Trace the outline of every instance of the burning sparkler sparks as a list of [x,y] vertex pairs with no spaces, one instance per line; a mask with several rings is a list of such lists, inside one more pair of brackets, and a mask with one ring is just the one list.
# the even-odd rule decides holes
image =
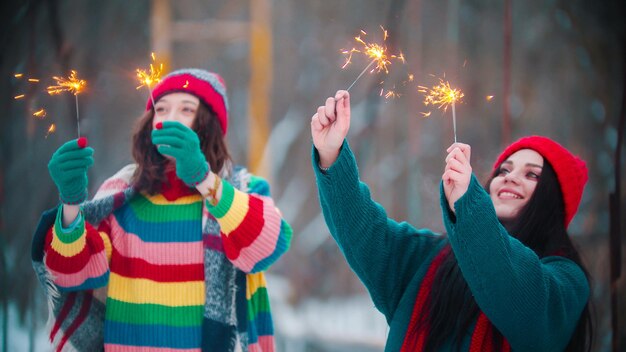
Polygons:
[[[30,83],[39,83],[39,79],[33,78],[29,78],[26,80]],[[22,79],[24,75],[23,73],[15,73],[14,76],[17,79]],[[25,97],[25,94],[21,94],[14,97],[15,100],[21,99]]]
[[47,114],[46,110],[42,108],[42,109],[39,110],[33,113],[33,117],[34,116],[41,119],[45,118]]
[[49,134],[54,133],[56,130],[56,126],[53,122],[49,127],[45,136],[45,138],[47,138]]
[[[463,91],[451,87],[448,81],[444,81],[441,77],[439,80],[439,84],[430,88],[422,86],[418,86],[418,92],[425,94],[424,105],[427,106],[432,105],[446,112],[448,107],[452,107],[454,135],[454,142],[457,143],[455,103],[461,103],[464,96]],[[427,115],[423,113],[425,117],[430,115],[429,111]]]
[[[70,77],[66,78],[52,77],[56,81],[56,85],[47,87],[47,92],[51,95],[55,95],[65,91],[73,93],[76,96],[83,91],[86,86],[86,81],[78,79],[76,71],[71,71]],[[25,79],[23,80],[30,84],[39,84],[41,79],[30,77],[31,78],[26,77],[24,73],[16,73],[12,76],[19,80]],[[31,110],[32,116],[40,120],[45,120],[48,114],[47,110],[42,107],[37,110]],[[56,132],[56,124],[52,123],[51,122],[44,137],[47,139],[49,135]],[[26,98],[26,94],[21,94],[14,97],[17,100]],[[78,103],[76,97],[77,120],[78,122]],[[79,128],[79,136],[80,134],[80,126]]]
[[[353,48],[349,50],[342,50],[342,53],[346,56],[346,60],[342,68],[342,69],[348,66],[352,61],[353,53],[359,53],[364,55],[371,60],[369,63],[346,90],[349,91],[365,72],[369,70],[372,65],[377,64],[370,72],[379,72],[383,71],[388,74],[388,66],[391,65],[391,59],[395,59],[404,62],[406,61],[402,53],[395,55],[388,54],[386,46],[376,43],[368,43],[363,39],[367,34],[365,31],[361,30],[361,35],[355,37],[356,42],[363,46],[359,49]],[[385,41],[388,37],[387,29],[386,31],[381,25],[380,27],[383,32],[383,41]]]
[[53,86],[48,86],[47,91],[49,95],[55,95],[59,94],[63,92],[70,92],[75,96],[76,110],[77,125],[78,137],[80,137],[80,125],[78,101],[78,96],[85,88],[87,83],[85,80],[79,79],[75,70],[71,70],[71,74],[68,78],[64,78],[55,76],[52,77],[56,82],[57,85]]
[[82,92],[86,86],[86,81],[78,78],[76,70],[71,70],[71,74],[68,78],[64,78],[55,76],[52,77],[56,82],[57,86],[51,86],[47,87],[47,91],[49,95],[54,95],[59,94],[66,91],[71,93],[76,96]]
[[137,79],[139,80],[140,84],[136,89],[146,86],[148,88],[153,107],[155,106],[154,98],[153,98],[151,86],[159,82],[163,71],[163,63],[156,65],[156,58],[154,52],[150,54],[153,62],[150,65],[149,70],[136,69],[137,75]]

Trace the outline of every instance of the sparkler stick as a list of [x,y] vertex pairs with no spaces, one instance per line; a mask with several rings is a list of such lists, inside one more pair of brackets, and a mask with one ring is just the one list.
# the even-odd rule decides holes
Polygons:
[[360,78],[376,61],[376,59],[375,59],[371,61],[365,68],[350,85],[346,90],[347,91],[349,91]]
[[81,135],[80,130],[80,125],[79,120],[80,122],[79,115],[78,100],[78,96],[79,95],[75,94],[76,113],[77,123],[77,132],[79,139]]
[[[445,112],[450,105],[452,108],[454,135],[454,142],[457,143],[456,124],[456,118],[455,103],[460,103],[464,95],[461,90],[452,88],[448,82],[440,78],[439,80],[439,84],[431,88],[422,86],[418,86],[418,92],[425,94],[424,102],[424,106],[433,105]],[[429,116],[430,112],[426,113],[421,113],[425,116]]]
[[455,104],[456,103],[452,102],[452,106],[453,124],[454,138],[454,142],[457,143],[456,123],[456,121]]
[[[152,93],[151,84],[160,82],[160,78],[163,71],[163,63],[161,63],[157,66],[151,63],[149,70],[136,69],[137,74],[137,78],[141,84],[135,89],[139,89],[145,85],[148,89],[153,108],[154,108],[155,104],[154,98]],[[155,60],[156,60],[154,52],[151,53],[152,61],[156,63]]]
[[55,95],[59,94],[63,92],[69,92],[75,95],[76,112],[77,126],[78,137],[80,137],[80,121],[79,114],[78,95],[83,91],[86,86],[86,81],[78,78],[76,70],[71,70],[71,75],[67,78],[53,76],[53,78],[56,82],[57,86],[48,86],[47,91],[49,95]]

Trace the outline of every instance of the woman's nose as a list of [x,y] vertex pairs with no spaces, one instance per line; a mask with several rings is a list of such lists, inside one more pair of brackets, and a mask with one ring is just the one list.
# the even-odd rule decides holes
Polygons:
[[507,173],[504,178],[505,182],[508,182],[519,183],[519,179],[515,173],[511,172],[509,173]]
[[174,109],[172,109],[166,114],[165,119],[165,120],[169,121],[173,121],[175,118],[175,116],[176,114]]

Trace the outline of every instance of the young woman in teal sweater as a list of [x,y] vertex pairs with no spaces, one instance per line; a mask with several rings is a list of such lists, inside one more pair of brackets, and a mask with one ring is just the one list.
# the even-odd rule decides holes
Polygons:
[[588,306],[590,287],[587,273],[567,233],[567,227],[577,210],[587,178],[586,164],[553,140],[537,136],[522,138],[505,149],[496,161],[491,178],[484,189],[473,174],[470,162],[471,149],[468,144],[456,143],[449,147],[440,189],[440,201],[447,235],[438,235],[427,229],[417,229],[405,222],[397,222],[388,217],[384,209],[371,198],[368,187],[360,181],[356,162],[346,139],[350,124],[350,99],[347,91],[338,91],[312,116],[313,162],[323,214],[332,235],[338,243],[349,264],[366,286],[376,306],[385,316],[390,327],[385,351],[568,351],[589,350],[591,345],[591,324]]

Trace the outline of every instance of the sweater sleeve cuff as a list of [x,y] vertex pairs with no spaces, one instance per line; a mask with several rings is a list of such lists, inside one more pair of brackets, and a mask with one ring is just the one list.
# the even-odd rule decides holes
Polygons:
[[443,181],[440,182],[440,206],[441,206],[444,224],[449,234],[454,234],[458,220],[461,219],[474,216],[473,212],[477,209],[484,209],[485,196],[487,197],[487,201],[490,201],[487,194],[477,179],[472,173],[468,189],[454,204],[455,213],[450,208],[444,190]]
[[84,218],[82,214],[82,209],[78,214],[74,221],[67,227],[63,227],[63,207],[61,204],[58,209],[57,215],[54,226],[54,232],[63,242],[67,243],[71,243],[77,240],[84,233],[85,227]]
[[86,244],[86,235],[84,218],[82,216],[78,223],[74,226],[72,230],[68,232],[63,232],[62,220],[63,216],[62,209],[62,204],[58,209],[57,216],[52,231],[53,236],[50,245],[55,252],[65,257],[72,257],[82,252]]
[[[463,231],[471,231],[475,229],[480,232],[483,232],[485,226],[498,226],[499,222],[496,215],[489,195],[482,186],[474,175],[472,175],[468,189],[455,203],[454,206],[456,212],[454,217],[447,215],[444,210],[444,222],[449,234],[454,235],[456,227],[463,228]],[[445,196],[441,197],[445,200]]]
[[456,214],[458,218],[466,218],[474,216],[476,211],[484,212],[486,209],[493,208],[489,195],[478,181],[474,174],[472,174],[469,187],[465,194],[458,199],[455,203]]
[[[319,153],[313,144],[312,149],[312,159],[314,171],[319,182],[330,184],[330,180],[332,179],[334,184],[340,185],[343,184],[354,183],[354,181],[358,181],[358,168],[352,151],[346,138],[344,141],[341,147],[336,161],[326,170],[322,170],[319,165]],[[345,177],[346,175],[355,177],[357,179],[352,179],[352,177]],[[342,177],[337,177],[339,175]]]
[[222,183],[222,193],[221,197],[219,201],[216,205],[212,205],[208,200],[205,201],[208,211],[215,217],[219,219],[223,217],[228,212],[232,205],[235,197],[235,191],[233,186],[227,181],[223,180]]
[[440,205],[442,212],[444,223],[447,227],[455,228],[456,220],[456,216],[454,212],[450,209],[449,204],[446,197],[444,188],[443,181],[440,181]]
[[[61,224],[61,227],[59,233],[67,234],[71,233],[76,230],[76,229],[81,227],[81,225],[85,225],[84,224],[82,212],[81,210],[77,215],[73,222],[70,225],[66,227]],[[62,216],[62,212],[60,209],[60,214],[58,215]]]

